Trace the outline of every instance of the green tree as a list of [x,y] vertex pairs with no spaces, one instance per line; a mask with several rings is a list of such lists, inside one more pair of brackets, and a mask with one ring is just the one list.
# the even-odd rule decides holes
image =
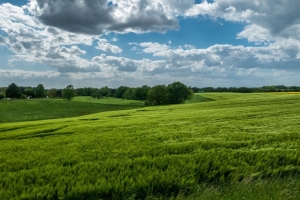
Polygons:
[[53,88],[49,90],[48,89],[47,95],[52,98],[57,96],[57,89]]
[[6,98],[5,94],[1,94],[0,92],[0,100],[4,99],[5,98]]
[[124,94],[123,97],[124,99],[128,99],[133,100],[137,99],[136,96],[136,88],[128,88]]
[[166,99],[167,95],[167,90],[165,85],[157,85],[155,86],[149,90],[148,95],[147,94],[148,98],[148,100],[147,98],[149,104],[151,105],[155,104],[153,105],[160,105],[164,103]]
[[189,88],[184,84],[180,82],[175,82],[173,83],[168,85],[167,88],[167,102],[170,104],[179,104],[183,103],[187,100],[191,98],[193,94]]
[[97,97],[97,93],[92,93],[91,96],[92,97],[95,99]]
[[124,86],[120,86],[116,91],[116,96],[115,94],[116,98],[124,98],[124,95],[126,91],[129,87]]
[[28,96],[35,97],[35,94],[33,89],[31,88],[26,88],[24,92],[25,95]]
[[6,93],[6,97],[9,98],[20,98],[21,96],[20,88],[14,83],[13,83],[9,85],[5,92]]
[[110,94],[110,88],[109,90],[108,86],[104,86],[106,87],[102,87],[100,90],[100,92],[101,96],[106,97],[108,97]]
[[46,96],[45,92],[45,88],[44,88],[43,84],[39,84],[35,90],[35,97],[38,98],[42,98]]
[[67,87],[63,89],[62,94],[62,96],[64,99],[71,100],[76,96],[76,92],[73,86],[74,85],[68,85]]
[[145,85],[143,85],[143,86],[136,89],[136,95],[135,93],[136,99],[141,100],[145,100],[147,99],[147,95],[149,91],[151,88],[149,86]]

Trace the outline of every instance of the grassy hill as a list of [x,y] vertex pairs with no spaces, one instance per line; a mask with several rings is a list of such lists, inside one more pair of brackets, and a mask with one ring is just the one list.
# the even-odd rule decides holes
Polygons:
[[180,199],[298,199],[300,194],[300,153],[299,149],[300,143],[300,106],[299,95],[289,94],[284,95],[270,94],[238,94],[222,93],[208,94],[201,94],[201,96],[215,101],[180,105],[146,107],[128,110],[116,110],[71,118],[0,124],[0,196],[4,199],[145,199],[175,198]]
[[0,123],[7,122],[15,122],[28,121],[48,119],[52,119],[72,117],[80,116],[95,113],[111,111],[118,110],[124,110],[138,108],[143,107],[144,103],[140,101],[126,100],[113,98],[95,99],[91,97],[75,97],[74,101],[69,101],[61,99],[40,99],[20,100],[4,101],[0,101]]

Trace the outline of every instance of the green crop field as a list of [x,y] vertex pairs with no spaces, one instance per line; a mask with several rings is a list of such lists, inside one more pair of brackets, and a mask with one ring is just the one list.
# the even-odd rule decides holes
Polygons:
[[[141,107],[126,110],[110,109],[114,111],[103,112],[92,109],[94,114],[79,116],[81,114],[72,115],[68,118],[22,122],[17,122],[2,114],[2,106],[0,116],[6,118],[1,122],[13,122],[0,124],[0,199],[143,199],[283,199],[300,199],[300,94],[242,94],[220,93],[202,93],[196,101],[204,102],[175,105],[145,107],[125,101],[123,105]],[[90,102],[94,99],[79,99],[65,104],[58,101],[53,102],[53,106],[57,103],[59,107],[68,103],[84,103],[86,109],[91,104],[107,106],[118,103],[104,104]],[[41,114],[40,119],[48,119]]]
[[140,101],[126,100],[113,98],[95,99],[91,97],[75,97],[74,101],[69,101],[61,99],[40,99],[20,100],[0,101],[0,122],[16,122],[49,119],[63,118],[80,116],[95,113],[117,110],[124,110],[138,108],[143,107],[144,103]]

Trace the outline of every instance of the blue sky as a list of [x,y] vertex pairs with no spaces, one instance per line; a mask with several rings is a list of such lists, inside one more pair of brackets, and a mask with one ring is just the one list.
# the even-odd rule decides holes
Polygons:
[[0,0],[0,86],[6,86],[13,82],[23,86],[35,86],[41,83],[47,88],[62,88],[72,83],[75,87],[116,87],[123,85],[134,87],[144,85],[168,84],[174,81],[180,81],[191,86],[203,87],[210,86],[217,87],[279,85],[299,85],[300,49],[300,1],[288,0],[260,0],[254,1],[232,0],[212,0],[208,1],[196,0],[111,0],[88,1],[72,0],[58,1],[40,0],[6,1]]

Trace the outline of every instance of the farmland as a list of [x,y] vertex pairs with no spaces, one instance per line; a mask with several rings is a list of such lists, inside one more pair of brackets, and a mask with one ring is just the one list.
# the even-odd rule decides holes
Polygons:
[[144,103],[140,101],[133,101],[120,99],[110,98],[105,98],[100,100],[89,97],[77,97],[72,101],[68,101],[60,99],[40,99],[20,100],[4,101],[0,101],[0,122],[10,122],[31,121],[36,120],[51,119],[73,117],[102,112],[117,110],[124,110],[138,108],[143,107]]
[[[92,114],[88,113],[65,116],[66,118],[31,121],[15,116],[14,120],[1,112],[2,122],[8,122],[0,124],[0,196],[4,199],[143,199],[177,198],[182,199],[298,199],[300,195],[300,148],[300,96],[296,94],[244,94],[222,93],[205,93],[195,98],[202,102],[177,105],[143,107],[139,104],[125,103],[127,110],[115,108],[104,112],[92,109],[97,113]],[[106,104],[93,103],[91,99],[78,99],[71,103],[95,104],[99,106]],[[116,101],[114,105],[119,105]]]

